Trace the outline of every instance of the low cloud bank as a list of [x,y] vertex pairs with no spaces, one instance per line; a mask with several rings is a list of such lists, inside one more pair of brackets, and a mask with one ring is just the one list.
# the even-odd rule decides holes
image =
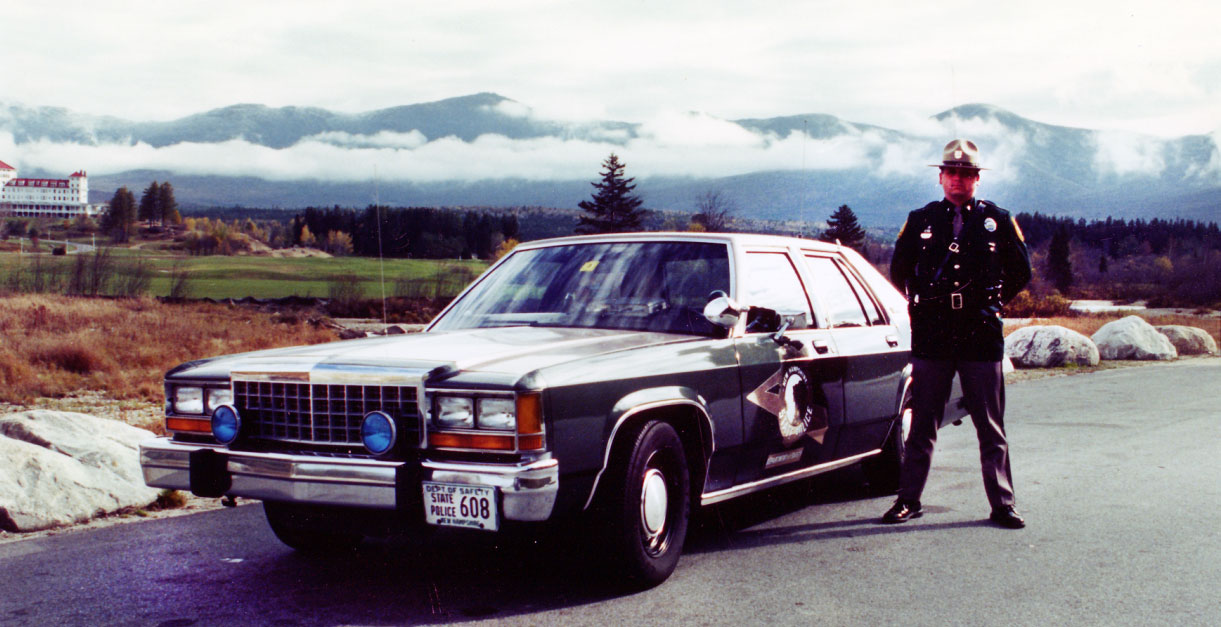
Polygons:
[[[879,177],[923,178],[929,175],[928,165],[940,161],[940,147],[948,137],[968,137],[980,144],[989,181],[1017,181],[1026,152],[1041,141],[1037,129],[1014,129],[990,116],[928,120],[897,140],[894,133],[845,125],[844,132],[831,138],[815,139],[798,130],[785,134],[754,132],[732,122],[698,113],[664,115],[637,126],[635,136],[612,129],[600,135],[574,131],[570,136],[515,139],[489,133],[467,142],[454,137],[427,137],[419,131],[364,134],[328,132],[308,137],[287,148],[273,149],[240,138],[218,143],[182,143],[161,147],[129,142],[94,145],[40,141],[18,144],[10,133],[0,131],[0,159],[24,171],[36,169],[59,174],[84,169],[95,175],[143,169],[168,171],[185,175],[250,176],[276,181],[301,180],[366,181],[378,176],[381,180],[423,183],[506,179],[543,180],[590,180],[596,176],[603,159],[613,151],[628,165],[628,177],[724,177],[763,171],[865,171]],[[1166,168],[1165,141],[1129,133],[1097,132],[1093,164],[1099,175],[1158,175]],[[1195,175],[1215,177],[1221,173],[1221,157],[1215,148],[1221,137],[1213,137],[1214,150],[1211,161],[1195,168]],[[505,115],[528,116],[529,111],[514,104],[502,105]]]

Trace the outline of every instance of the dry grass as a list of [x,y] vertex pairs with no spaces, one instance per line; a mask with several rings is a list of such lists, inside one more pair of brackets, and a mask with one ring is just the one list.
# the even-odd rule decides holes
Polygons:
[[93,299],[46,295],[18,295],[0,298],[0,403],[27,404],[39,397],[59,398],[72,405],[72,398],[91,400],[92,392],[111,401],[161,405],[163,374],[174,365],[191,359],[281,346],[316,343],[338,339],[333,331],[297,317],[284,317],[237,307],[209,304],[166,304],[150,299]]
[[[1022,326],[1041,325],[1061,326],[1075,331],[1089,337],[1105,324],[1130,314],[1094,314],[1066,317],[1037,318],[1024,325],[1005,325],[1005,335]],[[1211,334],[1217,342],[1221,345],[1221,318],[1184,314],[1138,314],[1152,325],[1181,325],[1201,328]]]

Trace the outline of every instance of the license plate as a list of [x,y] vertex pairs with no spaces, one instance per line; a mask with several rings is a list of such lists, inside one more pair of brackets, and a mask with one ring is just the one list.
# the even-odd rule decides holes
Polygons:
[[426,522],[433,525],[461,527],[494,531],[498,530],[498,516],[496,488],[484,486],[427,482],[422,483]]

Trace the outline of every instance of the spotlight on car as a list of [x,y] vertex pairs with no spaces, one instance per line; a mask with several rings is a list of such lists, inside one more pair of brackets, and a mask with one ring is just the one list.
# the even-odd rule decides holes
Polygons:
[[389,415],[380,411],[374,411],[365,415],[361,425],[361,438],[366,449],[375,455],[379,455],[389,450],[394,446],[396,439],[396,432],[395,423]]
[[218,442],[227,445],[235,441],[240,433],[241,425],[241,419],[236,409],[232,405],[225,404],[217,407],[212,413],[211,422],[212,433]]

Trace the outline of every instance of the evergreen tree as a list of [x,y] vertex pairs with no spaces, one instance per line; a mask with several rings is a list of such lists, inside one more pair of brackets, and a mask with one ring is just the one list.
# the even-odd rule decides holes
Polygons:
[[619,161],[618,156],[612,153],[603,163],[600,182],[591,183],[598,191],[592,196],[592,200],[581,201],[578,206],[586,213],[580,217],[576,232],[581,234],[626,232],[640,230],[646,211],[640,208],[643,203],[639,197],[631,193],[635,189],[634,178],[623,178],[625,165]]
[[119,243],[128,241],[131,227],[136,218],[137,205],[134,196],[125,186],[117,189],[111,200],[109,209],[102,219],[102,229],[109,234],[114,242]]
[[831,216],[828,221],[828,228],[819,239],[829,242],[838,242],[843,245],[862,253],[866,234],[859,224],[856,216],[849,206],[845,204],[840,206]]
[[1071,237],[1067,228],[1061,226],[1052,237],[1048,248],[1047,265],[1048,275],[1056,289],[1066,295],[1073,282],[1073,273],[1070,255],[1070,241]]
[[157,218],[164,225],[173,214],[178,212],[178,206],[174,194],[173,187],[169,181],[162,183],[158,191],[159,195],[158,210]]
[[139,202],[138,215],[138,220],[151,222],[160,219],[162,214],[160,206],[161,198],[160,185],[154,180],[143,192]]

